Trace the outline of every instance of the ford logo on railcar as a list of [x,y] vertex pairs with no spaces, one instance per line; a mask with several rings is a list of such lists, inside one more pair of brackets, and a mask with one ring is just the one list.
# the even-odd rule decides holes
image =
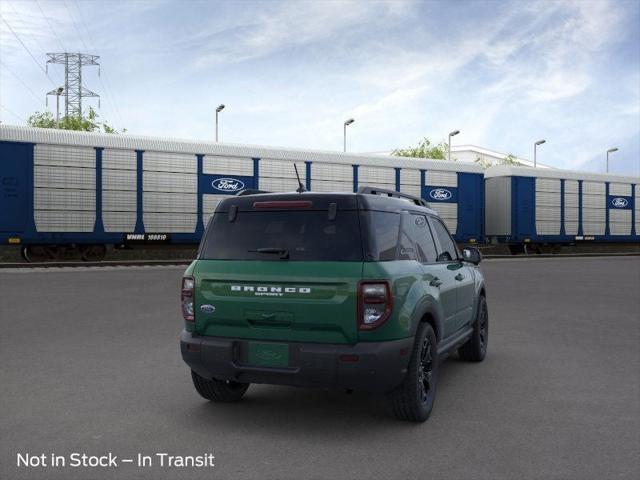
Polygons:
[[245,183],[240,180],[232,178],[220,178],[211,182],[212,187],[217,190],[227,192],[236,192],[244,189],[245,185],[243,184]]
[[627,199],[619,197],[615,198],[613,198],[611,202],[613,207],[618,208],[623,208],[627,207],[629,203]]
[[438,188],[439,189],[434,189],[430,191],[429,195],[432,199],[441,201],[450,199],[452,196],[452,192],[446,189]]

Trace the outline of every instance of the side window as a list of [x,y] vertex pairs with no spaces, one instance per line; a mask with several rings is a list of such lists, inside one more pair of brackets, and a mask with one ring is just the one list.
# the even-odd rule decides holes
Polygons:
[[440,252],[438,256],[437,261],[445,262],[454,260],[458,258],[457,249],[455,243],[444,225],[438,218],[431,218],[431,223],[435,235],[438,239],[440,246]]
[[417,260],[423,263],[431,263],[436,261],[437,253],[435,245],[429,225],[426,216],[422,215],[411,215],[411,220],[413,232],[413,236],[417,251],[416,253]]
[[367,235],[371,243],[370,247],[373,261],[392,261],[396,259],[396,254],[398,243],[400,223],[400,215],[396,213],[372,211],[368,212],[364,212],[370,226],[370,231]]

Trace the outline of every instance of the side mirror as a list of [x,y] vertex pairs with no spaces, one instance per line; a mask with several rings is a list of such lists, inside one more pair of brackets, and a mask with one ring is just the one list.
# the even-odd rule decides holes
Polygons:
[[482,254],[477,248],[473,247],[468,247],[463,250],[463,260],[469,262],[477,266],[482,260]]

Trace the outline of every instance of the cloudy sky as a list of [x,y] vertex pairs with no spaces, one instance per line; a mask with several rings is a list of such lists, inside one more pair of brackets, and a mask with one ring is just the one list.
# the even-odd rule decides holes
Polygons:
[[62,82],[62,66],[50,66],[48,78],[43,71],[47,52],[78,51],[101,55],[102,75],[94,68],[84,70],[85,86],[102,96],[100,115],[109,122],[134,134],[212,139],[214,134],[214,109],[220,102],[228,105],[221,115],[221,141],[332,150],[342,148],[342,122],[351,116],[357,120],[349,129],[349,150],[372,153],[412,145],[425,136],[440,142],[451,129],[459,129],[458,144],[474,144],[527,158],[532,156],[532,142],[542,137],[548,142],[539,149],[539,161],[558,167],[602,172],[606,149],[614,145],[621,149],[611,157],[611,172],[640,175],[640,1],[428,1],[323,1],[305,2],[93,1],[1,0],[0,5],[0,120],[19,125],[35,110],[44,110],[44,94]]

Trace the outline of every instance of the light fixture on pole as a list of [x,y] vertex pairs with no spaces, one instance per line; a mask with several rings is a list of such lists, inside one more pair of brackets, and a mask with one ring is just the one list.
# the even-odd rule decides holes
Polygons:
[[460,132],[460,130],[455,130],[451,132],[450,132],[448,136],[448,161],[451,161],[451,138],[454,136],[459,134]]
[[546,143],[546,140],[542,139],[537,141],[534,143],[534,168],[538,167],[537,166],[537,146]]
[[215,120],[215,141],[218,142],[218,116],[221,111],[225,108],[225,104],[221,104],[216,108],[215,113],[216,113]]
[[59,107],[60,109],[59,103],[59,99],[61,94],[63,93],[64,89],[63,87],[58,87],[56,91],[56,128],[59,128]]
[[343,129],[343,152],[346,152],[346,130],[347,126],[352,124],[355,121],[352,117],[344,122]]
[[609,154],[615,152],[619,150],[617,149],[619,148],[615,147],[607,150],[606,155],[606,173],[610,172],[609,171]]

